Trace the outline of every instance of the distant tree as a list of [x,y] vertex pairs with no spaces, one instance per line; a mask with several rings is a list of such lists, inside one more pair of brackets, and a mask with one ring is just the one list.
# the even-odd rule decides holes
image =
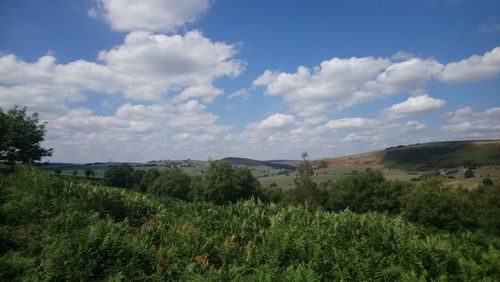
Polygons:
[[294,180],[295,188],[289,191],[286,198],[288,202],[297,203],[306,203],[309,205],[315,205],[319,203],[319,193],[318,186],[316,182],[312,180],[312,176],[314,175],[314,171],[310,160],[307,152],[302,152],[302,161],[297,168],[296,172],[296,176]]
[[76,169],[72,171],[72,175],[75,176],[79,173],[78,172]]
[[104,176],[104,184],[108,186],[120,187],[127,188],[132,188],[134,184],[133,174],[134,170],[129,164],[124,163],[116,166],[112,166],[105,171]]
[[474,173],[472,169],[468,168],[470,169],[466,169],[464,173],[464,178],[470,178],[474,177]]
[[93,169],[87,168],[89,169],[85,169],[84,172],[85,176],[90,179],[90,178],[95,176],[95,171]]
[[223,161],[211,161],[209,168],[201,183],[197,181],[193,191],[195,195],[195,199],[210,201],[219,204],[230,202],[234,202],[240,199],[245,199],[254,196],[260,187],[260,183],[258,181],[252,174],[248,168],[233,168],[229,162]]
[[0,107],[0,162],[16,163],[14,162],[33,163],[40,161],[43,157],[52,156],[52,149],[42,148],[41,143],[44,139],[45,131],[45,123],[39,122],[37,113],[33,113],[30,117],[26,115],[26,107],[22,108],[15,106],[5,113]]
[[57,168],[59,169],[54,169],[54,172],[59,175],[60,175],[62,171],[60,170],[62,169]]
[[191,180],[189,176],[180,169],[175,167],[174,169],[168,170],[160,174],[160,176],[155,179],[148,190],[149,193],[159,196],[181,198],[179,199],[189,200],[190,190],[190,184]]
[[451,231],[455,231],[466,227],[470,227],[477,224],[473,217],[475,211],[472,202],[453,189],[444,185],[443,182],[436,178],[434,179],[428,179],[424,181],[417,187],[404,195],[402,199],[402,214],[410,221]]
[[136,189],[141,191],[140,186],[142,182],[143,177],[144,178],[145,172],[146,171],[142,170],[137,169],[139,170],[134,170],[132,174],[132,186]]
[[138,190],[143,191],[141,192],[146,192],[155,180],[156,178],[160,176],[160,173],[158,169],[154,168],[153,168],[146,171],[143,176],[140,183],[137,186]]
[[487,177],[482,180],[482,184],[485,186],[493,186],[493,184],[494,184],[492,179],[488,177]]
[[388,184],[384,185],[385,179],[381,171],[368,169],[363,172],[355,171],[348,176],[342,178],[332,184],[329,190],[328,209],[336,211],[342,210],[348,208],[353,211],[358,212],[368,212],[379,208],[384,209],[392,209],[398,204],[393,203],[393,198],[398,196],[391,194],[397,191],[399,187]]

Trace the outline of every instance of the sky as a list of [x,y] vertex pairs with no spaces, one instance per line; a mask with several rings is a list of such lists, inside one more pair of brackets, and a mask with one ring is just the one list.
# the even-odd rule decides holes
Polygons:
[[382,149],[393,146],[447,140],[500,139],[500,0],[338,0],[251,0],[0,0],[0,107],[5,110],[17,105],[27,107],[29,112],[38,112],[41,120],[47,121],[44,146],[55,149],[49,162],[74,162],[119,161],[142,162],[167,159],[216,159],[233,156],[261,159],[298,159],[306,150],[312,159],[346,155]]

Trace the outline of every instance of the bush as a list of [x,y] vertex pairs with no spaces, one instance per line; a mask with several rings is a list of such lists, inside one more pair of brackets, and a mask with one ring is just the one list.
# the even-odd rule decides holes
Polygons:
[[125,188],[132,188],[134,183],[133,173],[134,169],[128,164],[120,164],[122,165],[113,166],[107,169],[104,174],[104,184],[108,186],[120,187]]
[[488,177],[484,178],[482,181],[482,185],[485,186],[493,186],[493,184],[494,184],[492,179]]
[[465,197],[459,194],[443,184],[439,179],[428,179],[404,195],[402,203],[402,213],[410,221],[425,225],[453,231],[465,228],[472,227],[476,225],[473,218],[473,208],[472,203]]
[[173,168],[175,169],[168,170],[160,174],[160,176],[156,178],[149,188],[148,192],[154,195],[162,197],[173,197],[185,200],[189,200],[190,190],[190,185],[191,181],[190,177],[186,174],[179,168]]
[[474,173],[472,169],[466,169],[464,173],[464,178],[470,178],[474,177]]

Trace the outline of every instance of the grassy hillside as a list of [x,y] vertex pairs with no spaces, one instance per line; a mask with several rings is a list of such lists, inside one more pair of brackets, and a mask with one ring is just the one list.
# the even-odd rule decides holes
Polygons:
[[356,281],[420,281],[441,280],[464,281],[498,281],[500,277],[500,239],[489,233],[471,232],[450,234],[429,230],[406,221],[400,217],[374,213],[358,214],[347,211],[335,213],[298,207],[284,206],[248,201],[222,206],[204,203],[188,203],[167,198],[162,199],[123,189],[66,182],[55,176],[27,167],[18,167],[15,172],[1,178],[0,227],[0,280],[5,281],[65,281],[69,280],[126,281]]
[[382,163],[387,166],[400,168],[413,169],[424,169],[440,167],[449,167],[468,166],[476,164],[479,165],[500,165],[500,141],[452,141],[448,142],[436,142],[391,148],[386,149]]

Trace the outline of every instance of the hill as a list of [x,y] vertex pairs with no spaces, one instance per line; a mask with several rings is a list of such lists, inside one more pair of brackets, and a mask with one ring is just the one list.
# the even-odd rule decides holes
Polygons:
[[319,170],[323,169],[328,171],[335,170],[363,168],[381,168],[385,166],[395,168],[425,170],[440,168],[465,166],[484,165],[500,165],[500,140],[476,140],[472,141],[452,141],[434,142],[393,147],[382,150],[334,158],[325,158],[314,161]]
[[384,156],[382,163],[387,166],[401,168],[422,170],[440,168],[466,166],[489,165],[500,165],[500,140],[488,140],[484,141],[457,141],[435,142],[405,146],[400,146],[393,148],[388,148],[384,150]]
[[265,166],[277,169],[293,170],[296,168],[296,164],[292,161],[281,160],[277,160],[261,161],[247,158],[233,157],[227,157],[220,160],[224,161],[228,161],[233,165],[253,167],[261,166]]

